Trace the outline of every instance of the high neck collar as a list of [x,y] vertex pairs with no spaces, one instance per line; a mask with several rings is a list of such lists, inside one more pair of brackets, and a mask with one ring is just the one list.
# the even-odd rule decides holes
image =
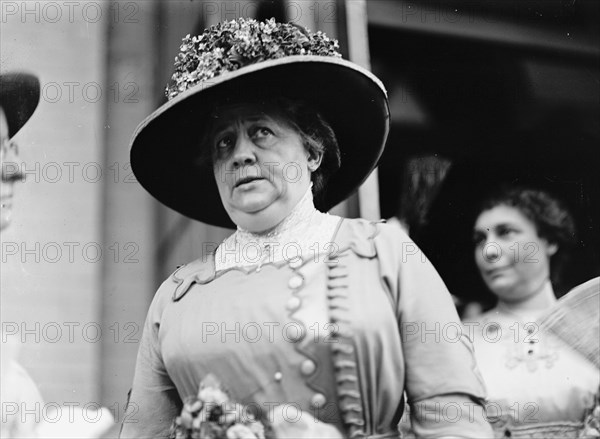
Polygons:
[[292,210],[288,216],[272,229],[262,233],[255,233],[239,228],[220,244],[215,255],[215,266],[217,271],[235,267],[256,267],[257,271],[265,264],[282,261],[290,262],[299,258],[305,259],[318,254],[327,252],[327,244],[331,241],[340,217],[319,212],[314,205],[311,187]]
[[275,239],[284,232],[292,229],[299,225],[309,221],[310,219],[317,211],[314,205],[312,191],[312,183],[304,195],[292,210],[281,222],[271,229],[264,232],[257,233],[248,231],[238,226],[236,232],[239,238],[256,240],[257,239],[261,240],[266,238]]

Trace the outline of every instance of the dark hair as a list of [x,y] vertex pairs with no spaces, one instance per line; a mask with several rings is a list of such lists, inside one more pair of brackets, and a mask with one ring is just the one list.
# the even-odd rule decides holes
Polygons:
[[522,186],[503,186],[487,196],[479,206],[477,216],[482,212],[500,205],[516,208],[535,225],[538,235],[550,243],[557,245],[558,249],[551,259],[551,277],[554,283],[558,282],[565,264],[569,255],[577,243],[576,229],[573,217],[562,201],[543,190]]
[[[323,156],[320,166],[312,173],[311,178],[313,185],[313,193],[316,199],[322,196],[328,180],[341,166],[341,156],[339,146],[333,129],[320,113],[307,103],[282,97],[274,97],[257,103],[267,112],[275,111],[282,119],[286,123],[298,133],[306,150],[312,155],[322,154]],[[200,143],[201,151],[198,163],[203,166],[212,166],[213,156],[213,150],[209,144],[212,130],[209,128],[205,130]]]

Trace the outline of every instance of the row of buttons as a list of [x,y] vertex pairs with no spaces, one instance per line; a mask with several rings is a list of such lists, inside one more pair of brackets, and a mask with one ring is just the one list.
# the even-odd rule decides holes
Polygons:
[[[309,359],[302,361],[300,368],[301,373],[305,376],[309,376],[313,374],[316,370],[316,366],[315,362]],[[281,381],[283,377],[281,372],[279,371],[274,374],[274,378],[277,382]]]
[[[317,367],[315,362],[309,359],[305,359],[301,364],[300,369],[301,374],[307,377],[311,375],[315,372]],[[326,397],[321,393],[315,393],[312,397],[310,403],[313,408],[322,408],[326,403]],[[304,283],[304,279],[301,275],[297,274],[289,279],[288,283],[288,287],[293,290],[296,290],[302,287]],[[286,302],[286,309],[291,312],[298,310],[300,307],[302,302],[300,298],[294,295]],[[291,268],[296,269],[300,267],[303,263],[302,259],[298,257],[290,261],[289,264]],[[275,377],[276,381],[281,381],[282,377],[281,372],[276,372]],[[299,341],[301,337],[299,337],[294,341]]]
[[[325,396],[321,393],[315,393],[312,397],[310,403],[313,408],[320,408],[324,406],[327,401]],[[311,360],[307,360],[302,363],[301,370],[304,375],[308,375],[312,373],[316,369],[316,365]],[[275,381],[280,382],[283,377],[282,373],[278,371],[274,375]]]
[[[286,304],[286,308],[289,312],[293,312],[299,309],[301,305],[301,299],[294,295],[288,299]],[[300,275],[296,274],[288,280],[288,287],[293,290],[296,290],[301,287],[304,283],[304,278]],[[291,337],[296,341],[301,341],[301,334],[298,334],[297,337]],[[302,260],[299,258],[292,260],[294,261],[299,260],[301,265]],[[292,265],[291,261],[289,265]]]

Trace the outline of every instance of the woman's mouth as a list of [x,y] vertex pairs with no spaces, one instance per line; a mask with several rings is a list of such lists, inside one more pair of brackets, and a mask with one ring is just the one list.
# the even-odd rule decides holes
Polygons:
[[487,277],[494,278],[500,276],[508,271],[511,267],[509,266],[504,266],[502,267],[495,267],[485,271]]
[[236,182],[235,187],[236,188],[252,183],[256,181],[264,180],[264,178],[256,176],[249,176],[240,179]]

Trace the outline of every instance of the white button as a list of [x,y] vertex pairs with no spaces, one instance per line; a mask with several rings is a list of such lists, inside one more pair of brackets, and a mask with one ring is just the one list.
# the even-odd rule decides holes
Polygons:
[[300,306],[301,304],[301,300],[299,297],[293,296],[287,302],[286,307],[288,311],[293,311],[297,310]]
[[280,382],[282,379],[282,373],[278,371],[278,372],[275,373],[274,376],[275,381]]
[[296,289],[303,285],[303,278],[300,276],[294,276],[289,280],[288,285],[291,289]]
[[303,361],[300,368],[303,375],[307,376],[312,374],[315,372],[316,368],[316,364],[311,360],[307,360]]
[[320,408],[324,406],[326,402],[326,398],[323,394],[319,393],[316,393],[311,399],[311,404],[313,408]]

